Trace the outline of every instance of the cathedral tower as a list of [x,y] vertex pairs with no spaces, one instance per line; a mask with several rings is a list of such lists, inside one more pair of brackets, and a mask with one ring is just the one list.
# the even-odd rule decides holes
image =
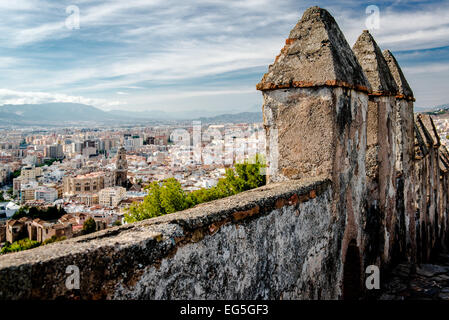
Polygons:
[[116,160],[115,181],[115,185],[118,186],[126,187],[127,181],[127,170],[128,168],[126,156],[126,149],[122,146],[121,146],[118,151]]

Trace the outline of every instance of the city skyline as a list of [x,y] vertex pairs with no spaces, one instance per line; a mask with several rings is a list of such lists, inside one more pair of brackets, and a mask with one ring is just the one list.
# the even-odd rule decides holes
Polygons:
[[[260,111],[262,99],[254,87],[284,44],[279,39],[288,38],[288,31],[300,18],[304,9],[312,4],[308,1],[283,1],[274,3],[269,1],[197,1],[193,4],[168,3],[164,1],[62,1],[57,4],[47,1],[20,0],[13,3],[0,4],[0,12],[4,18],[0,24],[2,35],[0,39],[0,70],[7,76],[0,78],[0,105],[9,104],[58,102],[72,102],[88,104],[106,110],[154,111],[183,112],[203,110],[217,114],[247,111]],[[369,4],[379,8],[379,26],[371,30],[382,49],[390,49],[402,65],[404,72],[415,91],[416,108],[449,103],[449,96],[444,87],[448,80],[449,60],[449,4],[442,1],[377,1]],[[336,4],[330,1],[319,1],[313,4],[327,7],[335,17],[351,46],[363,29],[367,28],[366,20],[371,14],[366,5],[355,1],[346,1]],[[79,9],[79,27],[72,19]]]

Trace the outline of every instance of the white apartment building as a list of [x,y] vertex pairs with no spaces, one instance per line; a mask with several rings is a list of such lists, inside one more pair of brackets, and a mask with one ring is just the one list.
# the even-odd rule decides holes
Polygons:
[[55,188],[51,188],[42,186],[35,189],[35,200],[42,200],[48,203],[52,203],[56,200],[58,199],[58,192]]
[[21,203],[32,200],[35,200],[35,192],[38,187],[38,183],[35,181],[30,181],[27,183],[23,184],[22,183],[20,187],[19,198],[21,202]]
[[111,187],[103,189],[99,192],[99,204],[106,207],[114,207],[118,205],[121,200],[125,198],[126,194],[126,189],[122,187]]
[[27,166],[26,166],[21,169],[21,173],[20,178],[21,176],[22,180],[34,180],[38,177],[42,176],[43,172],[41,167]]

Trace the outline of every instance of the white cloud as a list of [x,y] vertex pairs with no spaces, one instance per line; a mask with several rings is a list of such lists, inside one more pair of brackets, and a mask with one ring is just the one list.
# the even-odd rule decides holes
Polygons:
[[26,92],[18,91],[7,89],[0,89],[0,105],[5,105],[9,104],[13,105],[22,104],[36,104],[45,103],[62,102],[79,103],[89,105],[91,105],[102,108],[107,108],[116,107],[124,104],[123,102],[117,101],[112,101],[104,99],[100,99],[88,98],[80,96],[72,96],[58,93],[36,92]]
[[[449,45],[449,4],[439,5],[430,2],[427,6],[414,10],[403,10],[401,7],[395,6],[384,8],[380,5],[380,29],[369,30],[375,37],[377,42],[381,46],[387,47],[392,50],[413,50],[431,48]],[[362,29],[366,29],[365,23],[367,16],[364,11],[354,16],[354,12],[341,10],[342,19],[336,21],[341,24],[342,28],[345,32],[348,42],[352,45],[361,33]]]
[[421,65],[407,67],[403,68],[404,73],[408,75],[423,74],[428,74],[447,73],[449,70],[449,62],[447,63],[429,63]]
[[[58,95],[57,99],[89,99],[83,97],[96,95],[103,98],[95,104],[107,107],[107,101],[127,101],[129,106],[138,101],[140,107],[152,101],[159,102],[176,96],[182,106],[182,98],[214,96],[219,92],[238,95],[239,91],[253,90],[254,83],[244,83],[245,89],[238,90],[232,80],[223,81],[219,89],[213,84],[187,91],[185,82],[194,87],[197,80],[235,72],[244,72],[249,69],[265,70],[284,45],[284,40],[308,4],[291,0],[272,1],[268,0],[197,0],[193,2],[184,2],[177,0],[123,0],[97,1],[79,0],[55,2],[48,0],[17,0],[8,5],[0,4],[1,22],[0,47],[9,48],[10,52],[0,59],[0,68],[7,76],[0,80],[0,87],[11,88],[24,93],[69,92],[75,96]],[[393,50],[410,50],[449,45],[449,4],[436,6],[430,3],[415,9],[402,10],[401,6],[381,7],[381,29],[373,32],[380,46]],[[359,1],[347,0],[342,2],[320,1],[319,5],[330,9],[352,45],[365,27],[365,11]],[[80,29],[71,31],[65,27],[66,5],[77,4],[81,12]],[[171,85],[172,93],[157,89],[144,89],[152,84]],[[406,68],[407,75],[413,76],[425,70],[421,67]],[[43,99],[40,95],[25,95],[22,99],[29,101]],[[444,66],[435,65],[426,72],[439,72]],[[40,50],[28,50],[29,45],[35,45]],[[54,99],[57,94],[50,94]]]

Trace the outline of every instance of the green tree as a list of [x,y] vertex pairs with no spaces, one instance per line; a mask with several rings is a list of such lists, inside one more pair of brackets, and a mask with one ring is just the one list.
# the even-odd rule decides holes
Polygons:
[[27,206],[21,206],[14,214],[11,218],[17,220],[28,215],[29,207]]
[[188,208],[188,205],[186,201],[186,197],[181,185],[175,178],[170,178],[165,180],[160,189],[160,198],[163,214],[173,213]]
[[36,219],[37,218],[45,220],[54,220],[58,219],[63,216],[66,212],[63,208],[59,208],[55,206],[53,206],[46,208],[32,207],[24,206],[19,208],[19,210],[13,215],[12,219],[19,219],[23,217],[28,217],[32,219]]
[[235,165],[235,169],[227,169],[224,178],[220,179],[215,187],[208,189],[204,188],[188,193],[184,192],[180,183],[175,178],[171,178],[158,182],[153,182],[144,189],[148,190],[148,194],[141,203],[134,203],[129,207],[125,217],[125,222],[130,223],[171,213],[189,208],[201,203],[207,202],[229,196],[264,185],[266,180],[261,171],[265,166],[265,162],[262,156],[258,155],[251,161],[245,161],[244,163]]
[[136,203],[132,204],[125,215],[125,221],[129,223],[159,216],[161,215],[178,211],[185,209],[189,207],[184,191],[183,191],[180,183],[174,178],[170,178],[161,182],[153,182],[147,187],[144,189],[148,190],[148,194],[142,203]]
[[159,182],[152,182],[149,186],[145,188],[148,192],[148,195],[144,199],[143,203],[133,203],[128,210],[128,212],[125,216],[125,221],[129,223],[146,219],[159,216],[163,214],[163,209],[161,205],[160,196],[160,191],[161,187]]
[[24,238],[26,239],[19,240],[11,244],[7,242],[3,248],[1,249],[0,254],[3,254],[11,252],[16,252],[26,250],[40,246],[41,244],[40,242],[29,240],[28,238]]
[[44,245],[60,241],[65,240],[66,240],[66,237],[64,236],[58,238],[57,236],[53,235],[52,237],[46,240],[42,243]]
[[87,234],[92,233],[96,231],[96,224],[95,220],[91,217],[84,222],[82,231],[83,229],[84,234]]
[[240,164],[236,164],[235,166],[238,178],[237,183],[238,192],[249,190],[266,184],[266,175],[261,174],[261,170],[265,167],[265,160],[262,155],[257,154],[255,158]]
[[21,170],[19,169],[20,170],[15,170],[12,174],[13,178],[17,178],[18,177],[21,175]]
[[0,202],[4,202],[5,201],[4,196],[4,192],[2,191],[0,191]]

